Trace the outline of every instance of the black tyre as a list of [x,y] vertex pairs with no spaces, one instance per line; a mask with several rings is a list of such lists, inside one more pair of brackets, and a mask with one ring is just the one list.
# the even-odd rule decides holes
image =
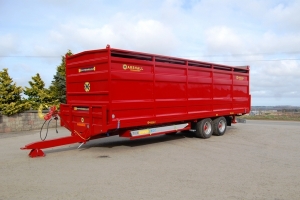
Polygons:
[[224,117],[220,117],[213,120],[213,135],[220,136],[224,135],[226,131],[227,127],[227,122],[225,118]]
[[196,130],[195,134],[197,138],[198,137],[205,139],[210,138],[213,132],[213,129],[212,120],[209,118],[205,119],[204,119],[198,122],[197,122],[196,126]]

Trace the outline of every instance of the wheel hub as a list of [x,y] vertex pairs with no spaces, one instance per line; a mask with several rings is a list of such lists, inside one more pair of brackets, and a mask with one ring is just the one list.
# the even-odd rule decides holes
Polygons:
[[211,124],[206,122],[204,125],[204,132],[205,134],[209,134],[211,131]]
[[222,132],[225,130],[225,122],[224,121],[220,121],[218,124],[219,131]]

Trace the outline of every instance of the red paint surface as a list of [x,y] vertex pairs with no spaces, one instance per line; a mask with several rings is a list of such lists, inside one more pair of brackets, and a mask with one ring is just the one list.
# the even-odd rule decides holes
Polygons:
[[[232,116],[238,113],[249,113],[251,97],[249,93],[249,67],[235,67],[190,60],[110,48],[87,51],[70,56],[66,58],[67,104],[62,104],[60,109],[61,123],[73,132],[75,130],[82,134],[86,138],[117,129],[119,120],[121,129],[129,129],[135,127],[146,126],[155,122],[156,125],[174,122],[196,120],[202,118],[210,118],[218,116]],[[90,91],[85,91],[85,82],[90,84]]]

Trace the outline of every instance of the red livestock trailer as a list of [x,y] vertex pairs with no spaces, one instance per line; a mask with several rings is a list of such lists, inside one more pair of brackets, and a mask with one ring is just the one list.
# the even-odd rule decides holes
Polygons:
[[31,149],[30,157],[45,156],[41,149],[74,143],[85,143],[90,140],[115,135],[132,139],[161,134],[167,134],[185,130],[194,131],[197,137],[208,138],[213,134],[219,136],[224,134],[227,126],[235,122],[235,116],[249,113],[250,109],[251,97],[249,93],[249,66],[237,67],[191,60],[111,48],[108,44],[105,49],[86,51],[66,57],[66,72],[67,104],[61,104],[59,112],[53,109],[47,118],[60,116],[62,126],[66,127],[71,132],[71,136],[49,140],[41,141],[26,145],[23,149]]

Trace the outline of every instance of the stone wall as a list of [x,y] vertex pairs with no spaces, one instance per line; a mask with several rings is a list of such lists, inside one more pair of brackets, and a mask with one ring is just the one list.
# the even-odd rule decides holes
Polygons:
[[[39,119],[37,111],[27,111],[22,113],[21,113],[10,116],[2,115],[0,113],[0,133],[7,133],[12,132],[25,131],[36,130],[41,128],[45,120]],[[49,125],[51,128],[56,126],[56,121],[52,120]],[[58,128],[60,126],[60,122],[58,119],[57,124]],[[47,126],[48,122],[44,125],[44,129]],[[45,114],[49,111],[44,111]]]

